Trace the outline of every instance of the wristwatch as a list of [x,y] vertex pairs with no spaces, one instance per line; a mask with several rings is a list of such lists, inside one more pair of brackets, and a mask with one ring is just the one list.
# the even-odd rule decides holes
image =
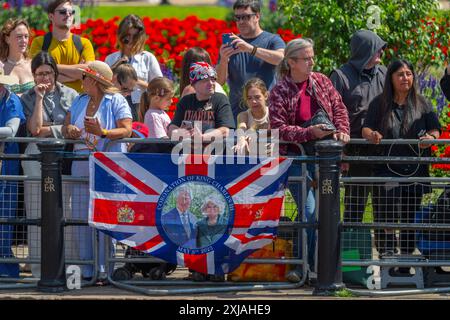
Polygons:
[[106,129],[102,129],[102,135],[99,137],[104,138],[106,138],[108,133],[108,130]]

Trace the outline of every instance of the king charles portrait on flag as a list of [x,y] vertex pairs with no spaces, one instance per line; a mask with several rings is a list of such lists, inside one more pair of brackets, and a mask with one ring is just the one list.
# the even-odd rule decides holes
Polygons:
[[170,154],[129,154],[95,152],[90,157],[90,206],[89,219],[90,225],[131,247],[167,261],[206,274],[223,275],[236,269],[248,255],[273,241],[276,237],[287,179],[287,173],[292,160],[281,157],[270,157],[254,159],[238,156],[224,156],[181,155],[175,160]]

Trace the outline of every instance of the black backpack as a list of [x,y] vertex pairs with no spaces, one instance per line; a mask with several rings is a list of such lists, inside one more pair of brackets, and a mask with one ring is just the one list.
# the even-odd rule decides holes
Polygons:
[[[83,51],[83,47],[80,36],[75,34],[72,34],[72,39],[76,48],[81,58],[81,56]],[[52,34],[53,33],[49,32],[45,34],[43,43],[42,47],[42,51],[48,52],[48,50],[51,44],[52,38]]]

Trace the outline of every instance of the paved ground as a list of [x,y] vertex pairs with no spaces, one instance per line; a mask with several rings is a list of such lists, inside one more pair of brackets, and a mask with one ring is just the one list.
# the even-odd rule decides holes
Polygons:
[[[50,294],[39,292],[35,288],[27,289],[0,290],[0,300],[43,300],[103,300],[107,301],[114,300],[196,300],[200,301],[211,300],[283,300],[329,300],[358,299],[372,299],[383,300],[402,299],[409,300],[413,299],[426,300],[450,300],[450,293],[434,294],[420,294],[404,296],[388,297],[356,297],[352,298],[332,297],[318,297],[312,295],[313,289],[312,287],[305,286],[295,289],[270,290],[252,291],[247,292],[243,291],[237,292],[200,294],[166,295],[161,294],[150,296],[117,288],[112,285],[105,286],[97,286],[85,287],[80,290],[72,290],[57,294]],[[169,279],[181,280],[187,273],[187,269],[178,269]],[[179,286],[175,287],[161,286],[159,288],[153,287],[146,287],[150,289],[187,288],[205,287],[205,284],[196,284],[193,286]],[[412,287],[406,287],[402,289],[409,290],[415,289]],[[238,283],[230,283],[230,285],[235,285]]]
[[230,300],[330,300],[357,299],[398,300],[402,299],[409,300],[450,300],[450,294],[421,294],[404,296],[386,297],[357,297],[353,298],[331,297],[321,297],[313,296],[311,288],[287,290],[258,291],[250,292],[222,293],[206,294],[184,295],[176,295],[164,296],[160,295],[152,296],[148,296],[119,289],[109,285],[110,286],[84,288],[80,290],[74,290],[59,294],[47,294],[39,292],[35,289],[5,290],[0,290],[0,300],[10,299],[31,300],[104,300],[108,301],[113,300],[171,300],[175,299],[180,300],[221,300],[223,299]]

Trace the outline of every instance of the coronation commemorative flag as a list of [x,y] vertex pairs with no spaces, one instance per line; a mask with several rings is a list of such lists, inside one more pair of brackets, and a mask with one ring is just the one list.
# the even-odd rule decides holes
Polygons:
[[89,221],[90,225],[131,247],[169,262],[204,273],[220,275],[228,273],[237,268],[248,255],[273,241],[276,236],[287,180],[287,173],[292,160],[283,157],[261,158],[254,158],[234,156],[208,156],[181,155],[174,160],[170,154],[110,153],[94,152],[90,157],[90,192]]

